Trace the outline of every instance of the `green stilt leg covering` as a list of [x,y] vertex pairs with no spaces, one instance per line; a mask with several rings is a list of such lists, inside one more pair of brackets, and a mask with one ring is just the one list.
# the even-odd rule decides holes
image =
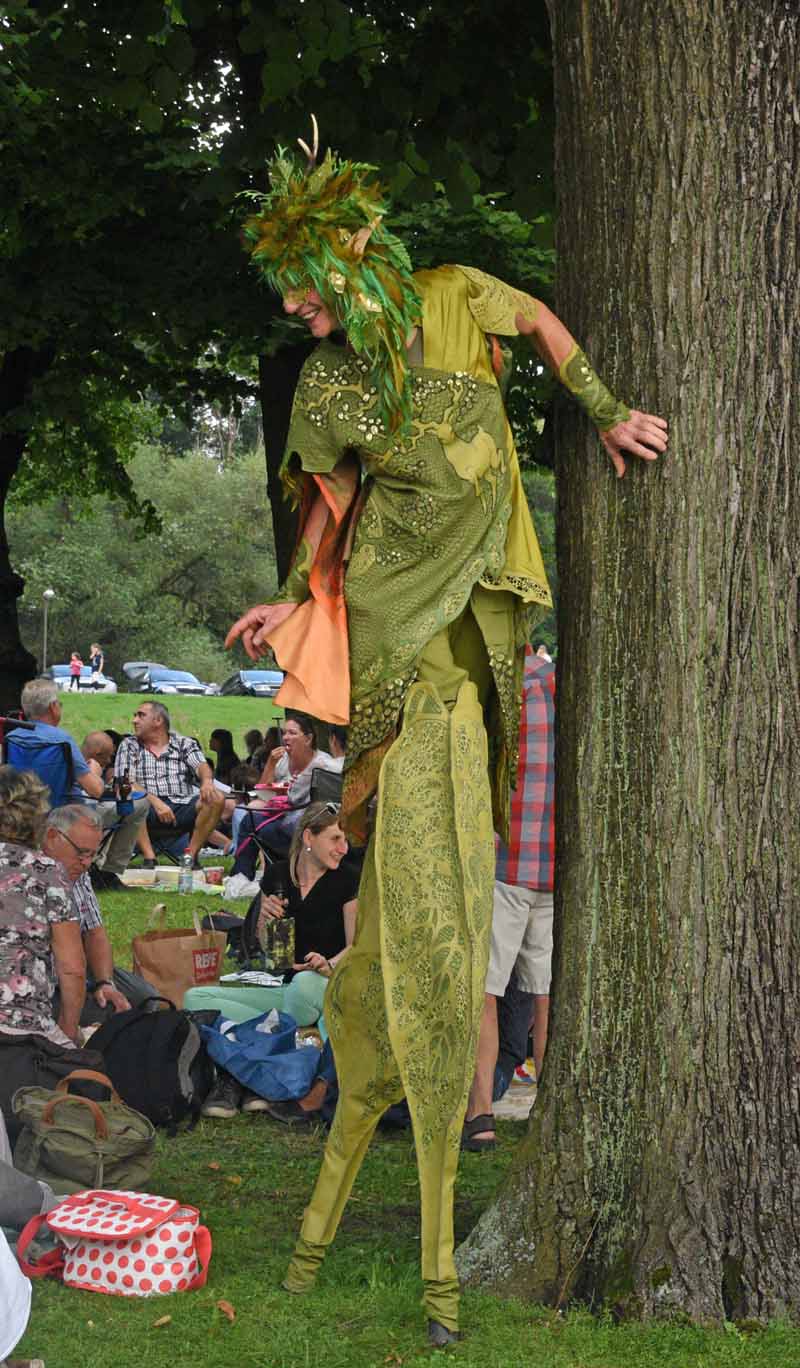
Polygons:
[[311,1285],[326,1245],[330,1243],[377,1122],[386,1107],[405,1093],[412,1117],[421,1187],[424,1303],[429,1316],[452,1330],[458,1329],[458,1284],[453,1255],[453,1194],[463,1119],[473,1068],[487,964],[494,866],[493,834],[483,718],[475,684],[465,682],[450,710],[430,682],[409,689],[402,732],[382,766],[376,830],[367,855],[359,896],[359,920],[354,945],[334,975],[326,997],[326,1016],[339,1075],[340,1099],[315,1191],[305,1214],[300,1241],[287,1275],[286,1287],[299,1291]]

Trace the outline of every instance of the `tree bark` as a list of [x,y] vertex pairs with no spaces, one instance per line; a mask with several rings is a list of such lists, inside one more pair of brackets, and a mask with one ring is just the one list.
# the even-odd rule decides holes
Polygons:
[[798,242],[800,16],[789,0],[565,0],[553,5],[560,188],[558,310],[617,394],[670,420],[670,453],[653,469],[637,463],[618,484],[582,418],[563,411],[558,426],[560,624],[559,669],[557,928],[551,1041],[530,1130],[502,1191],[459,1253],[466,1279],[549,1303],[574,1295],[650,1316],[680,1310],[700,1321],[799,1315],[800,1302],[798,1062],[800,1058],[799,925],[798,569],[800,561],[800,391],[791,367],[800,345]]
[[259,382],[267,473],[267,493],[271,504],[278,576],[279,583],[283,582],[289,570],[296,542],[297,520],[289,502],[285,501],[278,473],[284,453],[288,433],[294,394],[300,370],[311,349],[307,342],[291,347],[284,347],[272,355],[259,356]]
[[28,434],[15,420],[15,414],[29,399],[33,384],[47,369],[52,359],[52,353],[22,347],[5,354],[0,367],[0,714],[18,707],[21,688],[25,682],[36,674],[37,661],[25,648],[20,640],[17,602],[24,589],[24,580],[12,570],[5,528],[5,507],[9,489],[24,454]]

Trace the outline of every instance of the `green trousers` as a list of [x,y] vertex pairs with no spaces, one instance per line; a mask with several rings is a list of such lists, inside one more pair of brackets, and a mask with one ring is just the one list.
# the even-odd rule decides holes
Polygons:
[[354,943],[329,982],[324,1009],[338,1073],[340,1096],[322,1165],[284,1285],[289,1291],[307,1291],[330,1242],[382,1111],[405,1094],[411,1112],[421,1190],[421,1257],[426,1313],[452,1330],[458,1329],[458,1283],[453,1254],[453,1196],[467,1096],[472,1079],[488,957],[494,866],[494,848],[483,711],[476,686],[454,663],[447,641],[437,641],[430,674],[408,691],[402,733],[387,754],[381,771],[375,831],[368,849],[359,892],[358,920]]
[[232,1021],[241,1022],[276,1008],[290,1014],[299,1026],[308,1026],[319,1022],[321,1034],[325,1037],[322,1015],[325,995],[329,978],[308,970],[296,974],[288,985],[271,987],[252,985],[220,984],[189,989],[185,992],[183,1005],[186,1010],[216,1010]]

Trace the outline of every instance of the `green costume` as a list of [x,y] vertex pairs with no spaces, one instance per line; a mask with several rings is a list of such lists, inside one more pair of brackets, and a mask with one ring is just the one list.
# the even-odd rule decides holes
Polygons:
[[[379,397],[366,361],[330,341],[322,343],[307,361],[299,380],[287,447],[285,478],[298,491],[310,475],[333,509],[348,462],[357,457],[362,480],[343,585],[347,614],[351,703],[345,806],[357,811],[379,782],[377,819],[361,883],[356,941],[334,975],[326,999],[326,1015],[339,1075],[340,1100],[321,1172],[286,1283],[295,1292],[307,1287],[335,1227],[371,1134],[385,1107],[405,1093],[413,1121],[422,1193],[422,1260],[427,1314],[450,1329],[456,1329],[458,1290],[453,1258],[452,1197],[465,1106],[472,1075],[487,964],[494,870],[493,829],[504,826],[510,774],[515,775],[523,646],[529,635],[530,615],[549,606],[550,598],[486,335],[515,333],[515,313],[534,314],[535,301],[476,271],[449,266],[413,277],[422,303],[422,365],[411,368],[412,414],[406,436],[389,435],[378,413]],[[274,635],[279,664],[292,669],[291,618]],[[307,594],[309,557],[300,560],[285,589],[290,598]]]
[[[280,149],[270,165],[270,187],[243,228],[254,264],[295,310],[315,292],[346,332],[347,348],[324,341],[300,373],[282,475],[302,509],[298,552],[278,603],[247,615],[236,627],[251,654],[268,642],[287,677],[277,700],[332,722],[350,722],[342,820],[356,835],[364,830],[367,804],[377,791],[377,813],[360,887],[356,939],[330,980],[324,1008],[339,1077],[340,1097],[323,1164],[284,1286],[297,1293],[311,1287],[381,1113],[404,1093],[412,1116],[421,1187],[424,1300],[431,1321],[455,1332],[458,1322],[458,1286],[453,1257],[452,1201],[463,1120],[472,1077],[488,955],[494,871],[493,829],[505,834],[510,784],[516,775],[523,650],[533,622],[552,603],[496,375],[501,355],[496,335],[515,335],[517,314],[533,322],[537,301],[474,269],[452,266],[412,275],[405,247],[382,222],[388,206],[370,168],[329,154],[316,166],[316,137],[306,170]],[[575,346],[559,375],[603,430],[629,415],[609,395]]]

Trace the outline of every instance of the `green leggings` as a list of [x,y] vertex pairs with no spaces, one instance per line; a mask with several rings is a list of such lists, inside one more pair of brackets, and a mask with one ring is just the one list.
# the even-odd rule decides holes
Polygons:
[[232,1021],[241,1022],[276,1008],[292,1016],[299,1026],[307,1026],[318,1023],[323,1040],[327,1037],[322,1016],[325,993],[329,980],[313,971],[307,970],[296,974],[288,985],[271,987],[252,985],[220,984],[189,989],[185,994],[183,1005],[186,1010],[216,1010]]

